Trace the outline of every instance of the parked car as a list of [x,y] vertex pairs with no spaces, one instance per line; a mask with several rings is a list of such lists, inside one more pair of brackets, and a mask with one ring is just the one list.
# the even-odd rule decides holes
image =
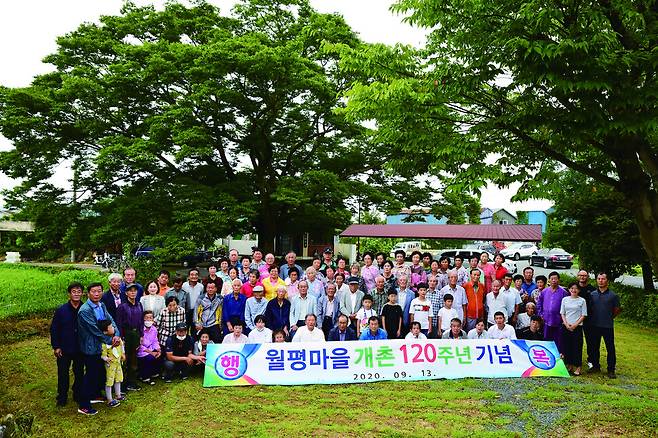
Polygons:
[[571,254],[560,248],[545,248],[538,251],[530,257],[530,266],[537,265],[545,267],[543,268],[562,267],[569,269],[573,264],[573,257]]
[[[467,249],[449,249],[441,252],[439,257],[445,256],[449,258],[451,267],[454,265],[454,257],[458,255],[462,256],[464,261],[464,266],[468,267],[468,263],[470,258],[474,255],[479,258],[480,254],[484,251],[477,250]],[[506,260],[503,264],[509,272],[513,274],[517,272],[517,267],[515,263],[507,262]],[[490,253],[490,261],[494,258]]]
[[152,256],[152,252],[156,249],[152,246],[139,246],[134,252],[134,256],[137,257],[148,257]]
[[211,260],[212,252],[204,250],[198,249],[194,252],[195,253],[183,256],[181,260],[184,267],[192,267],[196,266],[200,263],[205,262]]
[[421,246],[421,241],[408,241],[406,242],[399,242],[391,249],[390,254],[391,259],[394,259],[396,250],[397,251],[402,249],[405,253],[408,259],[413,251],[422,251]]
[[494,260],[493,259],[495,255],[498,251],[493,245],[489,244],[470,244],[463,247],[466,249],[482,252],[487,252],[490,260]]
[[538,251],[537,246],[531,243],[515,243],[501,250],[500,253],[506,257],[504,258],[512,258],[517,261],[523,258],[529,258]]

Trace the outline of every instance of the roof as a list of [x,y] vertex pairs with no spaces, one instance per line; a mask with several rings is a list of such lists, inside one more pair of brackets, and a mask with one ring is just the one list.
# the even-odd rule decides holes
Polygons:
[[501,224],[467,224],[463,225],[451,224],[446,225],[428,224],[397,224],[375,225],[353,224],[340,234],[341,237],[372,237],[405,238],[445,239],[476,240],[520,241],[539,242],[542,238],[542,226],[537,224],[529,225]]
[[505,209],[504,208],[501,208],[493,210],[493,214],[499,213],[500,212],[504,212],[506,213],[510,216],[516,218],[514,219],[518,218],[516,216]]

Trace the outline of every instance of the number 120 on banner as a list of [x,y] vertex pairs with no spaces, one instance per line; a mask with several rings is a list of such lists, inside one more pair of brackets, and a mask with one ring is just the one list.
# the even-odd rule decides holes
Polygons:
[[208,345],[203,387],[249,385],[293,385],[357,383],[388,380],[404,380],[451,379],[471,377],[498,378],[521,377],[569,377],[568,372],[553,342],[516,340],[426,340],[418,341],[396,340],[362,341],[315,343],[215,344]]

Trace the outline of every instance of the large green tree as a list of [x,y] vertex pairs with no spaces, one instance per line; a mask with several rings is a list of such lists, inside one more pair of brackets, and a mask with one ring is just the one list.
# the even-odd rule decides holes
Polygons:
[[350,91],[347,113],[354,120],[376,120],[376,140],[400,150],[390,164],[395,170],[412,166],[419,172],[429,171],[441,177],[450,190],[478,190],[490,182],[505,186],[518,181],[522,184],[516,199],[544,196],[546,186],[555,182],[555,172],[568,167],[613,189],[634,217],[642,244],[655,270],[658,270],[658,152],[656,129],[658,119],[656,66],[658,62],[658,4],[655,0],[582,2],[546,0],[400,0],[392,7],[411,24],[428,30],[427,45],[420,49],[402,46],[371,45],[366,51],[337,46],[342,53],[344,71],[362,76]]
[[616,192],[610,187],[574,171],[565,171],[556,176],[559,183],[550,186],[546,196],[555,202],[554,211],[550,216],[548,231],[545,240],[547,245],[561,247],[578,255],[580,266],[590,272],[607,271],[614,278],[631,271],[634,266],[642,265],[643,274],[646,290],[655,291],[653,284],[652,271],[645,252],[641,244],[638,229],[630,211],[625,207],[622,195]]
[[315,12],[305,0],[249,0],[238,4],[231,15],[222,15],[215,6],[197,1],[191,7],[169,2],[163,10],[126,4],[119,15],[101,17],[99,24],[85,24],[57,40],[58,50],[44,60],[56,66],[54,72],[36,77],[28,88],[0,88],[0,132],[12,141],[14,149],[0,154],[0,170],[23,183],[8,195],[10,203],[20,207],[48,184],[55,169],[66,164],[74,168],[73,190],[62,190],[49,198],[87,212],[71,222],[68,233],[79,237],[69,241],[90,242],[97,247],[132,241],[150,240],[185,250],[229,233],[257,231],[261,246],[271,250],[276,234],[307,230],[331,235],[350,222],[357,198],[364,207],[399,208],[425,196],[406,179],[383,169],[391,151],[369,143],[368,132],[335,110],[343,106],[342,95],[352,79],[337,67],[337,55],[323,48],[328,43],[357,48],[362,44],[340,16]]

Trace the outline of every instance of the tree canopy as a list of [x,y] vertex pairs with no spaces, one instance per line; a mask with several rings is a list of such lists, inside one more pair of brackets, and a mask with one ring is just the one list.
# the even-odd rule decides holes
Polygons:
[[399,172],[411,167],[418,172],[427,171],[441,178],[449,192],[477,191],[490,182],[505,186],[517,182],[522,184],[515,200],[545,197],[546,187],[557,182],[556,172],[569,168],[613,189],[633,215],[642,242],[655,271],[658,267],[658,152],[655,123],[658,119],[656,66],[658,62],[658,3],[654,1],[608,1],[590,2],[483,0],[464,1],[444,0],[400,0],[392,7],[410,23],[428,30],[427,44],[422,48],[373,44],[365,50],[338,45],[343,70],[361,78],[346,94],[350,102],[344,113],[353,121],[376,120],[375,141],[399,150],[389,165]]
[[[394,151],[369,141],[369,132],[337,110],[344,107],[343,95],[354,76],[338,68],[338,54],[325,48],[328,43],[358,49],[363,44],[340,16],[315,12],[305,0],[250,0],[238,4],[231,15],[222,15],[217,7],[199,1],[189,7],[169,2],[163,10],[126,3],[119,16],[102,16],[99,24],[85,24],[57,40],[58,50],[44,59],[56,69],[35,78],[26,88],[0,88],[0,132],[12,141],[14,149],[0,153],[0,171],[23,182],[7,196],[10,205],[26,207],[32,199],[68,211],[57,236],[77,245],[103,247],[133,240],[155,242],[184,251],[230,233],[258,232],[260,245],[271,250],[275,235],[302,230],[331,235],[349,223],[357,205],[395,210],[428,198],[428,191],[417,187],[407,173],[401,176],[384,167]],[[54,187],[50,178],[61,165],[70,165],[74,170],[70,188]],[[23,208],[22,216],[30,217],[33,211]]]

